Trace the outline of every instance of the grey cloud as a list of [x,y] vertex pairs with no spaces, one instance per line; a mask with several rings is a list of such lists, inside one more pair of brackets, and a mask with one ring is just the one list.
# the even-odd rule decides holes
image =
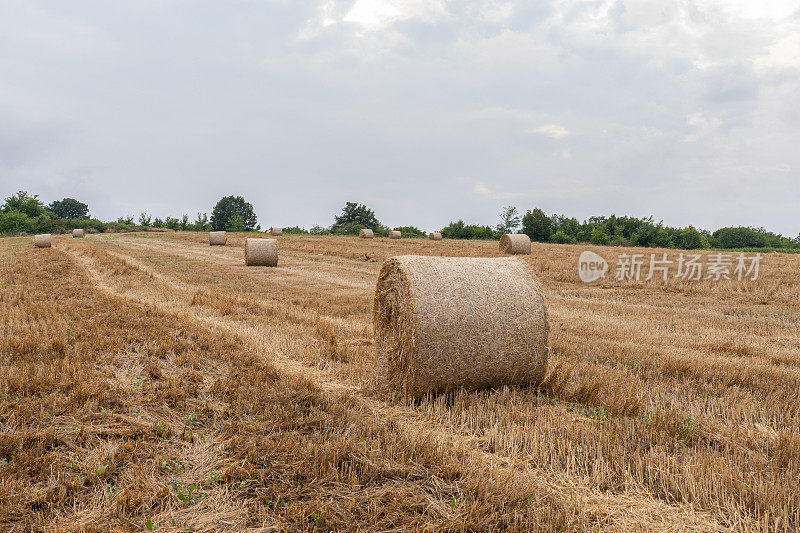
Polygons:
[[[788,234],[797,234],[798,175],[796,90],[800,84],[800,65],[768,62],[770,47],[790,34],[792,20],[767,23],[706,6],[614,3],[448,2],[443,12],[416,17],[411,2],[400,19],[371,30],[344,20],[354,2],[72,2],[8,0],[0,9],[0,83],[0,117],[19,117],[0,125],[0,165],[15,167],[0,176],[0,193],[26,188],[48,199],[72,195],[90,203],[93,213],[106,219],[145,210],[159,216],[208,211],[222,194],[244,194],[255,206],[262,225],[328,224],[346,200],[367,202],[388,225],[416,224],[433,230],[458,217],[474,223],[494,223],[501,206],[510,203],[583,217],[612,213],[654,216],[676,225],[760,224]],[[569,135],[531,134],[551,128],[563,128]]]

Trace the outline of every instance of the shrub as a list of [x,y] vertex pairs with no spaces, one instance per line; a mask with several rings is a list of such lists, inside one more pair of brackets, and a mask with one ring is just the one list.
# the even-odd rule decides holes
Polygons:
[[[401,232],[404,238],[423,238],[427,237],[427,233],[413,226],[402,226],[400,227],[395,227],[394,230]],[[358,232],[355,233],[358,234]]]
[[561,230],[559,230],[551,238],[552,242],[562,244],[571,244],[574,242],[573,238],[568,235]]

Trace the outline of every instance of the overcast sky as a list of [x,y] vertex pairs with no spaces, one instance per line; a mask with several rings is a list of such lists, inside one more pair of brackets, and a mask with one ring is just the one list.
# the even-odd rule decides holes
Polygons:
[[693,225],[712,230],[725,225],[757,225],[795,237],[800,231],[800,3],[796,1],[540,1],[349,0],[345,1],[193,0],[0,0],[0,196],[24,189],[47,201],[71,196],[89,204],[91,215],[107,220],[144,211],[159,217],[209,212],[221,195],[242,195],[254,205],[261,226],[329,225],[346,200],[366,203],[387,226],[415,225],[431,231],[461,217],[469,223],[494,224],[503,205],[583,217],[613,213],[653,217],[675,226]]

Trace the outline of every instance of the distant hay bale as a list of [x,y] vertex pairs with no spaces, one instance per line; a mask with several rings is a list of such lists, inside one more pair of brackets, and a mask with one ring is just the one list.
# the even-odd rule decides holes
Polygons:
[[50,248],[52,243],[51,234],[36,234],[34,237],[34,244],[36,248]]
[[362,238],[366,239],[370,239],[374,238],[374,234],[372,229],[368,229],[364,228],[366,229],[361,229],[359,232],[359,237]]
[[401,239],[402,235],[400,231],[393,230],[395,231],[389,231],[389,237],[392,239]]
[[431,240],[438,241],[442,240],[442,234],[439,232],[431,232],[429,235],[429,239]]
[[501,237],[499,245],[501,252],[511,254],[531,254],[531,241],[528,235],[524,234],[506,234]]
[[470,258],[399,256],[387,260],[381,268],[375,294],[373,314],[377,355],[385,369],[388,387],[415,399],[429,393],[450,391],[462,387],[474,389],[506,385],[524,385],[540,383],[546,370],[548,326],[546,310],[540,286],[532,272],[518,258]]
[[218,245],[225,245],[227,241],[226,231],[213,231],[209,233],[209,242],[211,246]]
[[278,259],[277,248],[277,241],[274,239],[248,238],[245,244],[245,261],[247,266],[266,266],[273,267],[277,266]]
[[77,229],[73,229],[72,234],[73,238],[84,238],[86,233],[84,229],[79,229],[75,228]]
[[282,236],[283,232],[282,228],[278,227],[271,227],[270,230],[270,234],[273,236]]

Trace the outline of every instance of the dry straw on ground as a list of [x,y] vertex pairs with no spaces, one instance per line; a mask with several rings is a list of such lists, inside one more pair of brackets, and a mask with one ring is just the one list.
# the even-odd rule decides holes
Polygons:
[[34,241],[35,247],[40,248],[47,248],[51,247],[52,238],[51,240],[51,234],[38,234],[34,236]]
[[545,305],[538,281],[528,267],[516,258],[471,258],[400,256],[386,261],[381,268],[375,294],[373,316],[378,357],[386,366],[387,383],[392,388],[416,399],[430,392],[450,391],[460,387],[477,388],[506,385],[524,385],[540,382],[546,369],[548,325]]
[[247,238],[245,244],[245,261],[247,266],[266,266],[273,267],[277,266],[278,259],[277,246],[277,241],[273,239]]
[[84,229],[73,229],[73,233],[72,231],[73,238],[84,238],[86,233]]
[[361,229],[359,232],[359,236],[360,238],[371,239],[375,236],[372,229],[368,229],[364,228],[366,229]]
[[506,234],[501,237],[499,245],[501,252],[511,254],[531,254],[531,241],[527,234]]
[[270,234],[273,236],[282,236],[283,232],[282,228],[278,227],[271,227],[270,230]]
[[402,235],[400,231],[399,231],[394,230],[389,232],[389,237],[392,239],[398,239],[402,238]]
[[211,246],[218,245],[225,245],[227,240],[227,236],[225,231],[213,231],[209,233],[209,243]]
[[439,232],[431,232],[429,235],[429,239],[431,240],[438,241],[442,240],[442,234]]

